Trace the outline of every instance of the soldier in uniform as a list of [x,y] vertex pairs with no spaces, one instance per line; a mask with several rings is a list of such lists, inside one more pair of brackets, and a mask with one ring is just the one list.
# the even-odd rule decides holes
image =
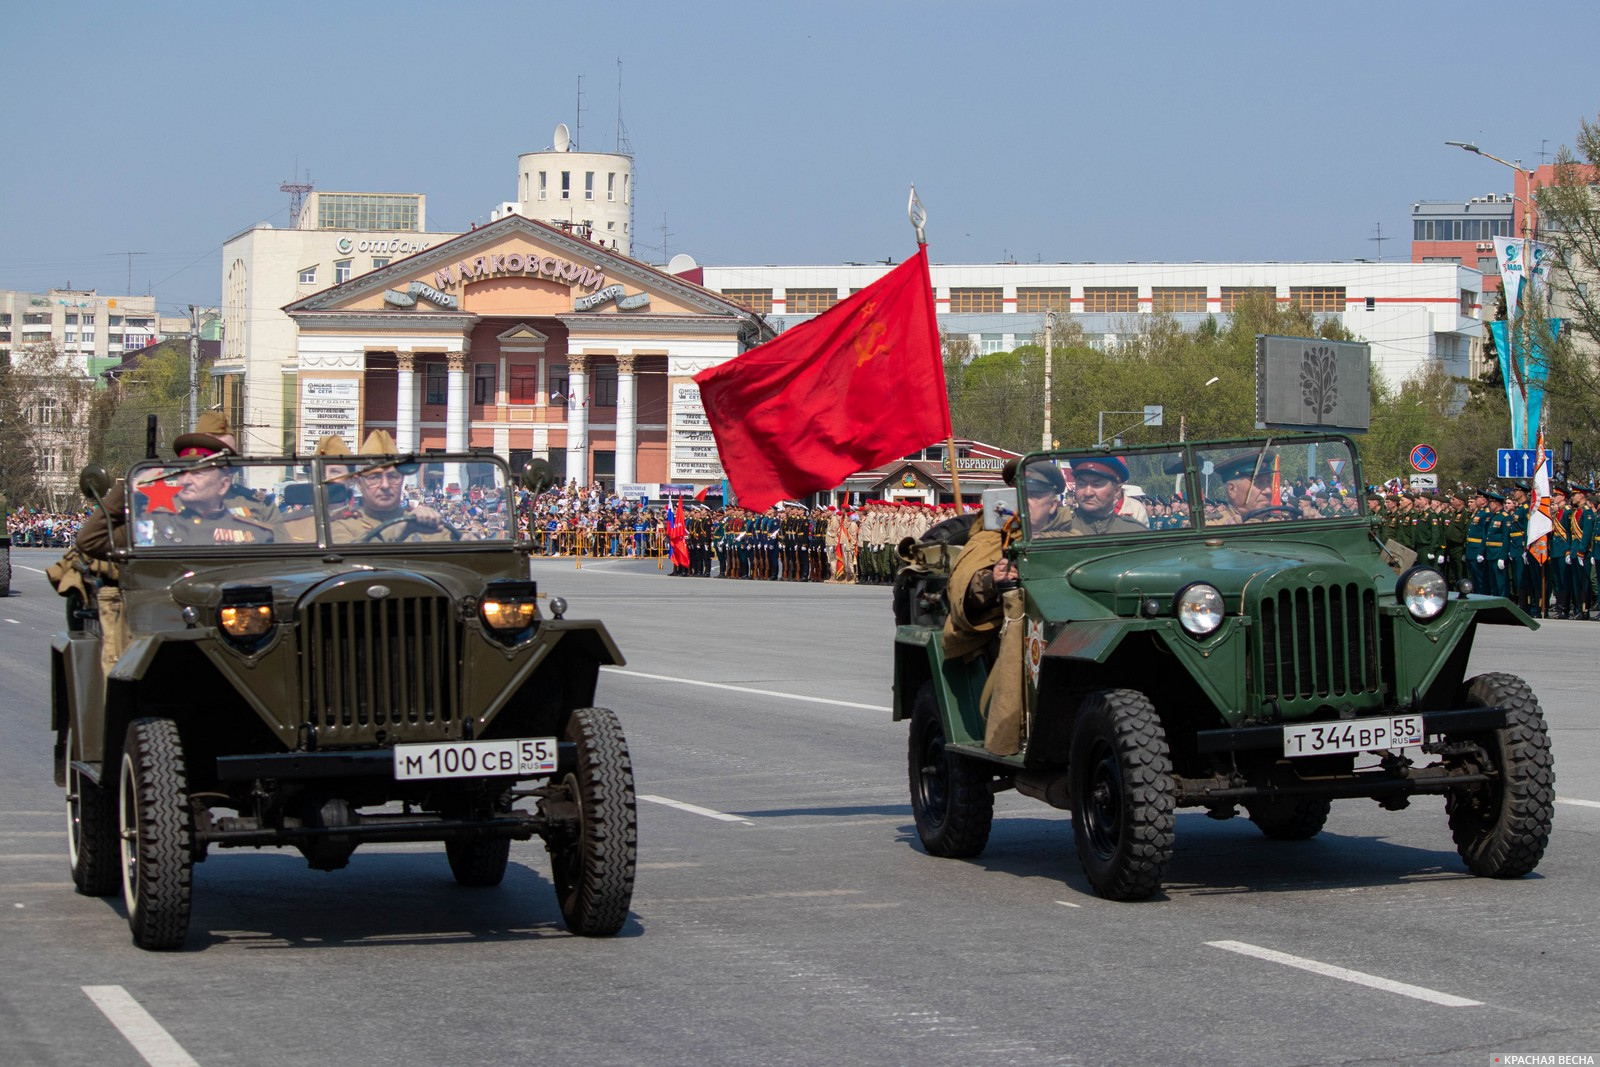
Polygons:
[[1215,464],[1214,474],[1223,481],[1226,501],[1219,509],[1216,518],[1208,516],[1207,525],[1237,525],[1247,522],[1282,521],[1287,517],[1286,512],[1269,510],[1277,507],[1270,495],[1275,457],[1271,452],[1245,452]]
[[1434,521],[1431,498],[1419,493],[1412,511],[1413,535],[1412,546],[1416,552],[1419,561],[1437,565],[1438,561],[1438,553],[1436,538],[1439,531]]
[[227,507],[227,495],[239,474],[237,470],[220,466],[204,466],[179,472],[176,477],[179,488],[174,501],[180,507],[175,515],[141,511],[135,518],[134,544],[155,546],[265,544],[275,541],[275,528]]
[[1449,509],[1444,516],[1444,549],[1446,560],[1446,578],[1453,588],[1465,577],[1465,552],[1467,531],[1466,512],[1466,498],[1463,491],[1458,489],[1449,498]]
[[[439,512],[425,505],[407,511],[404,506],[404,489],[405,475],[394,463],[380,463],[360,468],[350,476],[362,495],[359,501],[333,517],[331,535],[335,542],[350,543],[363,541],[380,528],[390,528],[373,539],[387,541],[416,540],[431,541],[450,540],[452,536]],[[370,457],[398,457],[398,451],[393,437],[386,430],[373,430],[363,444],[359,454]]]
[[1487,558],[1486,541],[1489,521],[1492,514],[1485,490],[1473,490],[1471,496],[1472,510],[1467,522],[1464,549],[1467,572],[1475,591],[1485,594],[1488,590],[1488,580],[1486,572]]
[[1524,602],[1527,583],[1525,568],[1527,560],[1526,541],[1528,510],[1526,494],[1520,486],[1512,486],[1504,511],[1507,523],[1508,551],[1507,567],[1508,571],[1508,586],[1514,602],[1520,604]]
[[1489,501],[1489,515],[1485,531],[1485,573],[1486,587],[1482,591],[1492,595],[1507,596],[1507,582],[1508,520],[1504,512],[1504,498],[1499,492],[1487,491],[1485,495]]
[[1024,469],[1023,486],[1029,514],[1029,536],[1034,539],[1148,532],[1143,524],[1116,513],[1116,502],[1129,473],[1125,462],[1116,455],[1072,459],[1074,508],[1065,512],[1060,507],[1060,499],[1065,490],[1065,480],[1056,464],[1048,461],[1032,463]]
[[1570,526],[1568,520],[1568,490],[1565,482],[1551,481],[1550,519],[1553,525],[1548,538],[1549,556],[1546,568],[1547,583],[1551,596],[1549,618],[1560,619],[1566,617],[1570,606],[1568,566],[1570,551]]
[[1588,506],[1587,490],[1580,485],[1569,485],[1572,508],[1569,513],[1569,551],[1572,558],[1568,568],[1570,617],[1574,619],[1587,619],[1593,606],[1590,596],[1591,585],[1590,570],[1596,522],[1595,512]]

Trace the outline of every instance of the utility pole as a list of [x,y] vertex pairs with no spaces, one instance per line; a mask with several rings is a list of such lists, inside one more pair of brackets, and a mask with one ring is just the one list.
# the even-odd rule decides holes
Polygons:
[[189,305],[190,317],[189,360],[189,408],[187,430],[192,433],[196,427],[198,416],[198,365],[199,361],[198,310],[197,305]]
[[1045,350],[1044,371],[1044,415],[1042,449],[1048,452],[1052,447],[1052,394],[1053,332],[1056,316],[1054,311],[1047,311],[1044,317]]

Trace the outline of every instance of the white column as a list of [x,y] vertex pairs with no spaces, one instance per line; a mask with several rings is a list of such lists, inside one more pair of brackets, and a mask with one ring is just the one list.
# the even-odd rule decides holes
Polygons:
[[636,482],[637,423],[635,363],[636,357],[630,354],[617,356],[618,368],[618,377],[615,470],[617,484]]
[[447,382],[446,450],[452,452],[464,451],[468,444],[468,416],[467,355],[464,351],[447,354],[448,375]]
[[417,411],[415,401],[415,355],[408,351],[396,352],[398,373],[397,384],[396,431],[395,436],[397,448],[403,453],[415,451],[417,447]]
[[568,353],[567,438],[567,478],[578,482],[580,486],[589,484],[588,449],[587,355]]

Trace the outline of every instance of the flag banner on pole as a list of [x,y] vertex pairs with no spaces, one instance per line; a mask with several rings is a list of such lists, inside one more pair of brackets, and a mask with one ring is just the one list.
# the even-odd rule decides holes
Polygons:
[[790,328],[775,339],[695,377],[726,475],[743,507],[762,512],[778,500],[835,488],[851,474],[881,465],[950,436],[950,415],[925,245],[914,257],[812,320]]
[[1538,432],[1535,456],[1538,464],[1533,481],[1533,496],[1529,507],[1526,544],[1529,555],[1542,565],[1548,558],[1548,536],[1554,527],[1550,512],[1551,494],[1549,461],[1545,458],[1543,427]]
[[[1553,248],[1543,242],[1529,241],[1525,245],[1523,239],[1510,236],[1496,236],[1493,241],[1506,301],[1508,318],[1514,322],[1523,310],[1524,286],[1531,301],[1541,300],[1548,291],[1550,265],[1554,262]],[[1523,262],[1525,246],[1532,265]]]
[[[1542,407],[1549,367],[1542,346],[1536,338],[1533,343],[1531,358],[1512,348],[1518,333],[1506,319],[1489,322],[1510,410],[1512,448],[1531,449],[1531,429],[1542,424]],[[1563,324],[1563,319],[1547,319],[1552,339],[1559,337]],[[1518,383],[1519,376],[1526,387],[1526,396]]]

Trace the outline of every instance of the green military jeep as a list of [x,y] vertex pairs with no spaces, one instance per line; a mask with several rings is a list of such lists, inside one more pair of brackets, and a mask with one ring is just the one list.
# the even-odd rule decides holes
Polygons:
[[1321,472],[1329,485],[1363,486],[1358,450],[1346,437],[1326,435],[1152,446],[1116,455],[1103,451],[1028,455],[1017,468],[1009,506],[986,507],[985,526],[961,547],[928,540],[902,549],[910,560],[897,589],[894,718],[910,720],[909,782],[916,829],[930,854],[965,858],[982,852],[990,832],[995,792],[1010,788],[1072,813],[1076,850],[1090,885],[1104,897],[1129,901],[1158,893],[1172,854],[1176,807],[1195,806],[1222,820],[1243,810],[1270,839],[1307,839],[1321,831],[1334,798],[1367,797],[1395,811],[1417,794],[1443,794],[1455,844],[1468,869],[1479,875],[1512,879],[1534,870],[1548,841],[1554,796],[1551,751],[1539,702],[1522,679],[1505,674],[1465,675],[1479,624],[1537,625],[1505,599],[1449,589],[1440,571],[1424,564],[1396,573],[1359,494],[1296,498],[1287,489]]
[[[554,887],[565,926],[583,936],[615,934],[628,918],[635,870],[635,797],[629,751],[613,712],[593,706],[598,668],[624,661],[602,623],[564,619],[565,601],[540,594],[530,576],[529,545],[517,538],[513,483],[502,460],[481,453],[426,456],[251,459],[227,456],[136,465],[127,475],[124,545],[113,552],[117,582],[71,596],[67,629],[53,641],[51,710],[57,783],[66,787],[71,873],[79,893],[123,896],[135,943],[150,950],[181,947],[190,923],[192,868],[212,848],[293,846],[317,869],[340,869],[363,842],[441,841],[454,879],[463,886],[496,886],[507,868],[510,842],[541,836],[550,855]],[[225,493],[226,516],[202,518],[204,493]],[[85,493],[104,499],[108,483],[103,472],[85,471]]]

